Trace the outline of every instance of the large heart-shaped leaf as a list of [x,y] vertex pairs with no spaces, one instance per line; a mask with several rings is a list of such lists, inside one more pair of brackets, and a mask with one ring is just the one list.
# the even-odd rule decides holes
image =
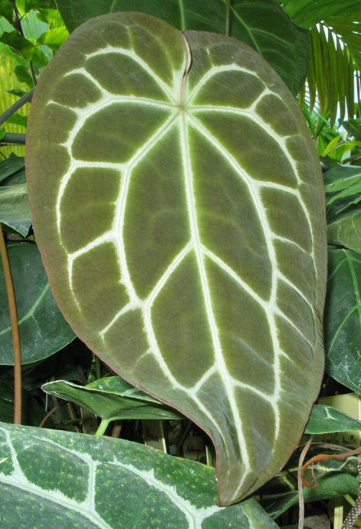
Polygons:
[[257,53],[236,40],[210,33],[187,32],[183,34],[158,19],[143,14],[119,13],[91,20],[78,29],[58,53],[40,79],[32,107],[27,144],[27,168],[35,231],[59,306],[80,337],[125,379],[186,414],[211,435],[217,449],[217,470],[221,504],[234,503],[257,488],[286,462],[299,438],[319,389],[323,366],[321,327],[326,275],[324,200],[318,159],[299,108],[280,78]]

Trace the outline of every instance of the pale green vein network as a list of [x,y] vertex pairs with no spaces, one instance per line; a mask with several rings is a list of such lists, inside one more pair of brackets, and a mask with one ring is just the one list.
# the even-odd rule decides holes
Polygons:
[[[236,65],[213,67],[201,78],[186,99],[186,111],[179,107],[183,100],[184,82],[182,76],[187,62],[183,62],[183,71],[175,72],[173,87],[166,85],[135,52],[109,46],[87,56],[87,58],[116,52],[130,57],[157,81],[170,102],[165,103],[135,96],[121,96],[109,92],[83,67],[66,74],[82,74],[100,90],[101,98],[82,109],[69,107],[78,116],[65,144],[71,159],[70,167],[61,180],[56,205],[59,236],[61,228],[62,198],[75,170],[82,167],[106,167],[118,169],[121,185],[112,227],[85,246],[68,255],[69,284],[75,300],[81,310],[72,285],[72,271],[76,259],[104,243],[112,243],[117,251],[122,282],[130,299],[98,334],[105,341],[106,334],[123,315],[137,307],[142,311],[145,331],[148,339],[149,349],[142,357],[151,353],[174,389],[178,389],[190,395],[200,410],[212,423],[225,443],[224,450],[229,450],[220,424],[197,395],[203,385],[216,373],[220,373],[228,396],[240,447],[245,472],[240,480],[239,490],[251,469],[250,460],[235,396],[235,388],[240,387],[250,390],[271,404],[276,422],[274,440],[279,436],[281,418],[278,404],[282,392],[280,356],[290,357],[281,349],[276,317],[282,317],[307,343],[311,343],[293,321],[278,306],[278,282],[282,282],[292,288],[308,305],[314,317],[314,309],[304,293],[278,270],[274,241],[279,240],[296,246],[304,251],[295,241],[278,235],[272,231],[260,193],[265,186],[296,197],[304,213],[312,242],[312,252],[306,253],[312,257],[316,277],[313,228],[309,213],[299,190],[283,185],[255,180],[240,165],[232,154],[197,120],[197,112],[207,111],[246,116],[275,139],[291,166],[298,185],[302,183],[296,164],[287,147],[286,141],[289,136],[282,137],[269,125],[262,121],[256,110],[256,105],[268,94],[279,96],[266,87],[248,109],[240,109],[230,106],[191,106],[199,92],[218,72],[239,71],[258,77],[254,72]],[[126,207],[132,172],[158,142],[175,126],[179,127],[184,164],[184,176],[191,235],[187,243],[167,267],[146,299],[141,299],[136,292],[129,271],[123,238]],[[188,134],[190,128],[195,129],[229,164],[240,176],[247,187],[265,236],[268,255],[271,263],[271,292],[268,300],[264,300],[229,266],[206,248],[202,243],[198,229],[198,220],[193,188],[192,161],[189,152]],[[196,256],[203,297],[214,348],[214,363],[192,388],[180,385],[163,358],[152,323],[152,306],[175,271],[192,250]],[[274,385],[273,394],[269,395],[250,385],[241,383],[228,372],[222,351],[222,346],[213,310],[209,283],[204,263],[205,256],[209,258],[260,305],[266,314],[270,329],[274,358]],[[169,110],[170,114],[166,120],[137,151],[128,162],[121,164],[75,160],[72,154],[72,143],[90,116],[115,102],[150,105]]]

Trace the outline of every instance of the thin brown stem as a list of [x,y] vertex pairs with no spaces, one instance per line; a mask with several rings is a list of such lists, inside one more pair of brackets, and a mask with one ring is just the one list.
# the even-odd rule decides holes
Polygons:
[[22,400],[21,362],[21,355],[19,331],[17,315],[15,295],[9,262],[4,238],[1,223],[0,224],[0,251],[8,299],[12,334],[14,357],[14,424],[21,424]]

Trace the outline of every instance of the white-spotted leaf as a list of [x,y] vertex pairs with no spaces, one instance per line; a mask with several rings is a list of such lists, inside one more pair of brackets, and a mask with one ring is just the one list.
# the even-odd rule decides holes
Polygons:
[[104,438],[58,431],[16,426],[0,422],[0,518],[2,527],[9,529],[46,529],[53,526],[59,529],[158,529],[162,527],[169,529],[224,529],[228,527],[241,527],[247,529],[278,529],[273,521],[253,498],[229,508],[221,508],[216,505],[217,492],[214,469],[194,461],[178,459],[122,439]]
[[27,141],[27,170],[35,230],[52,287],[60,307],[78,335],[123,378],[193,419],[210,435],[216,446],[218,481],[221,505],[235,503],[258,488],[285,464],[300,437],[319,388],[323,370],[322,319],[326,273],[324,201],[318,159],[297,104],[279,77],[257,53],[238,41],[217,34],[189,31],[182,33],[154,17],[137,13],[115,13],[90,20],[75,31],[42,75],[33,101]]

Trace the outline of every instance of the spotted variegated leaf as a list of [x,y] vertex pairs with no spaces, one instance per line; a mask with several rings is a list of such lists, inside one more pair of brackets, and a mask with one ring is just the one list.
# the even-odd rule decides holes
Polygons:
[[278,76],[257,53],[236,40],[211,33],[181,32],[153,17],[133,12],[100,16],[79,27],[41,76],[32,107],[27,142],[27,174],[36,235],[56,299],[77,334],[111,367],[131,383],[185,413],[209,433],[216,446],[218,483],[221,505],[232,504],[258,488],[284,465],[299,439],[319,389],[323,367],[321,324],[325,286],[326,236],[323,192],[316,154],[296,102]]

